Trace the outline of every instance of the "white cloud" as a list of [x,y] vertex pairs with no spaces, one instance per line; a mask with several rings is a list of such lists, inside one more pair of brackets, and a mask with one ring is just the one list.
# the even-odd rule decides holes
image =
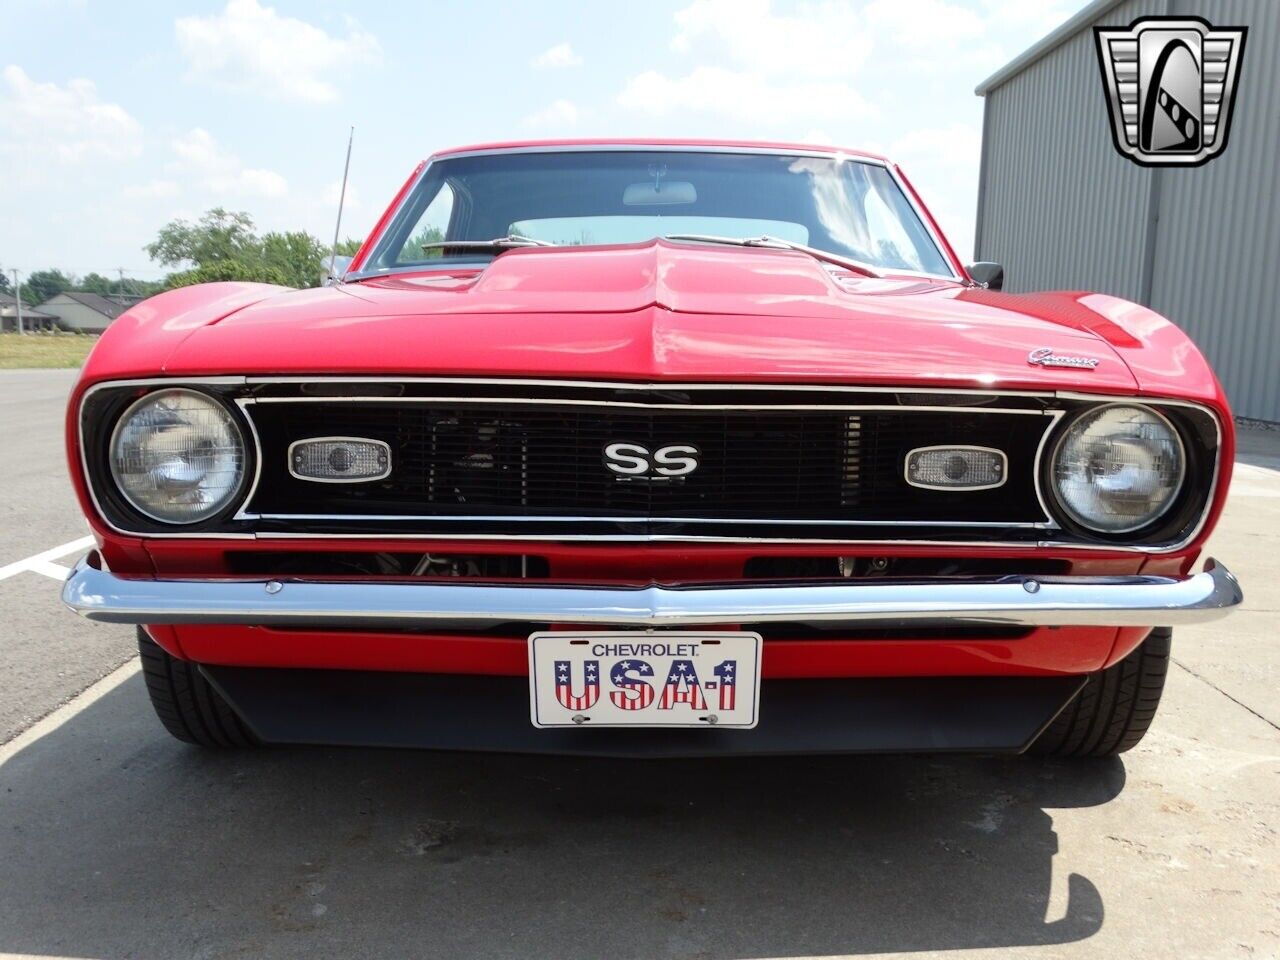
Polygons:
[[537,128],[565,128],[575,126],[580,118],[580,109],[572,102],[565,99],[557,99],[545,108],[531,114],[524,118],[523,123],[526,127]]
[[826,120],[855,120],[873,115],[875,110],[852,85],[836,80],[788,81],[766,77],[748,71],[702,66],[683,76],[671,77],[656,71],[648,71],[632,78],[618,95],[617,101],[622,107],[657,117],[688,111],[705,114],[718,114],[743,122],[778,124],[801,117]]
[[226,181],[225,188],[233,192],[237,191],[267,197],[280,197],[288,192],[288,184],[284,177],[274,171],[263,169],[243,169]]
[[265,169],[244,167],[236,155],[220,146],[209,132],[201,128],[195,128],[171,142],[171,147],[178,160],[174,168],[195,178],[199,185],[213,194],[273,198],[284,196],[288,191],[288,184],[284,177],[274,171]]
[[720,47],[733,60],[762,74],[784,77],[848,77],[857,74],[871,49],[870,33],[861,14],[847,3],[830,2],[801,4],[792,16],[773,13],[770,0],[697,0],[674,15],[677,31],[670,45],[678,53],[690,53],[700,46]]
[[[874,0],[863,10],[867,25],[884,45],[885,59],[893,59],[897,71],[912,73],[917,80],[926,76],[953,75],[960,71],[975,70],[975,76],[983,75],[985,65],[1010,59],[1016,51],[1003,52],[989,20],[977,10],[941,0]],[[881,67],[878,58],[872,68]],[[921,29],[921,24],[928,24],[928,29]]]
[[616,97],[620,115],[634,126],[638,120],[689,135],[742,135],[860,147],[901,162],[960,253],[966,254],[972,245],[975,197],[981,151],[982,102],[971,94],[974,85],[1078,9],[1082,0],[879,0],[797,0],[785,4],[768,0],[686,0],[672,16],[670,45],[677,65],[653,68],[624,79]]
[[171,146],[173,151],[187,166],[197,169],[210,169],[221,165],[226,156],[211,135],[203,128],[194,128],[183,136],[172,141]]
[[870,27],[875,34],[902,48],[937,53],[941,42],[950,47],[969,44],[984,37],[987,29],[982,16],[973,10],[940,0],[874,0],[863,9],[864,29]]
[[1013,27],[1022,35],[1036,39],[1047,34],[1078,12],[1082,4],[1077,0],[1045,0],[1035,3],[1029,3],[1024,0],[982,0],[982,9],[989,24],[1002,26],[1006,31]]
[[321,103],[337,100],[338,91],[331,78],[357,65],[381,62],[381,49],[376,38],[348,20],[346,37],[335,36],[307,22],[278,14],[273,7],[260,5],[258,0],[229,0],[223,12],[207,17],[183,17],[174,22],[177,42],[188,63],[188,76],[238,89],[248,90],[281,99]]
[[675,32],[671,44],[673,50],[697,60],[688,72],[672,74],[650,70],[633,77],[625,84],[617,99],[622,107],[660,118],[685,111],[777,127],[798,118],[825,122],[863,120],[877,113],[855,81],[873,47],[863,17],[848,3],[830,2],[800,5],[793,14],[774,13],[769,0],[697,0],[674,14]]
[[178,196],[181,191],[180,185],[175,181],[168,179],[153,179],[144,184],[125,187],[121,192],[124,197],[131,200],[151,200],[170,199]]
[[804,136],[800,138],[800,142],[809,144],[830,145],[836,145],[833,138],[824,128],[818,127],[808,129]]
[[341,199],[346,213],[363,207],[362,200],[354,185],[348,181],[345,198],[342,200],[342,179],[338,178],[325,185],[320,194],[320,199],[325,209],[332,210],[335,215]]
[[[885,152],[894,161],[900,163],[960,256],[967,259],[971,255],[975,225],[974,199],[977,191],[978,161],[981,151],[981,130],[975,127],[957,122],[940,127],[915,129],[891,142]],[[961,158],[962,162],[954,162],[952,158]]]
[[583,63],[582,58],[575,53],[569,43],[565,42],[556,45],[542,52],[531,60],[531,65],[536,68],[563,68],[579,66]]
[[3,87],[0,91],[0,153],[21,155],[32,164],[46,164],[50,161],[72,164],[132,158],[141,153],[141,126],[121,105],[101,100],[94,83],[86,79],[72,79],[63,86],[35,81],[19,66],[7,65],[2,72]]
[[911,157],[920,158],[976,153],[981,149],[981,131],[965,124],[953,123],[945,127],[927,127],[917,128],[894,141],[889,149],[890,157],[905,164]]

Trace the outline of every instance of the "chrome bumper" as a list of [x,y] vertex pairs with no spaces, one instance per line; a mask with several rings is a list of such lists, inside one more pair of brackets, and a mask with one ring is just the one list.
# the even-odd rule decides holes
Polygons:
[[1152,576],[1086,577],[1007,577],[988,579],[737,584],[733,585],[618,587],[477,583],[329,582],[310,580],[127,579],[101,569],[89,557],[78,562],[62,589],[64,603],[90,620],[140,624],[235,624],[343,628],[399,627],[473,629],[514,622],[579,624],[618,628],[790,622],[897,626],[922,625],[1063,626],[1166,626],[1209,621],[1225,615],[1244,599],[1237,580],[1225,567],[1207,559],[1204,572],[1183,578]]

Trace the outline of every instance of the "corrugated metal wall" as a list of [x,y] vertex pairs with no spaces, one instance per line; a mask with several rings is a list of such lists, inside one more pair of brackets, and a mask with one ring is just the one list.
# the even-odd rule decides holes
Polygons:
[[1271,0],[1196,3],[1196,12],[1214,24],[1247,24],[1249,29],[1228,145],[1224,153],[1200,168],[1161,170],[1151,306],[1184,328],[1212,363],[1238,415],[1280,422],[1280,3]]
[[[1085,28],[986,95],[982,185],[975,256],[1005,264],[1008,290],[1090,289],[1146,302],[1184,328],[1213,363],[1238,415],[1280,422],[1280,114],[1280,4],[1269,0],[1218,0],[1191,5],[1161,0],[1130,0],[1101,15],[1099,23],[1122,26],[1143,15],[1191,12],[1217,24],[1250,26],[1228,149],[1202,168],[1151,170],[1124,160],[1113,148],[1092,32]],[[1155,244],[1148,258],[1147,237]]]
[[[1147,171],[1120,157],[1113,147],[1092,32],[1085,29],[987,95],[985,105],[983,190],[975,257],[1004,264],[1008,289],[1018,291],[1052,289],[1086,289],[1139,299],[1149,189]],[[1104,17],[1108,23],[1127,23],[1153,6],[1143,0],[1129,0]]]

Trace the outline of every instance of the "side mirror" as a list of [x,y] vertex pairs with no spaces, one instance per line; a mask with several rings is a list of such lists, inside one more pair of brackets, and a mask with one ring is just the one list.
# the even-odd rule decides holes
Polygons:
[[966,269],[973,281],[987,289],[1000,291],[1003,287],[1004,273],[1002,265],[998,263],[985,261],[980,261],[968,265]]

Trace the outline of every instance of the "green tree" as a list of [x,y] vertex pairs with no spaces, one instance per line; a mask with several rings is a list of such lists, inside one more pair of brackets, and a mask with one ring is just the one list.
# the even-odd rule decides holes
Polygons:
[[424,250],[423,244],[439,242],[445,239],[443,231],[439,227],[431,226],[426,226],[404,244],[397,257],[397,262],[404,263],[412,263],[443,256],[443,250],[436,248]]
[[250,214],[215,208],[208,211],[196,222],[179,219],[167,223],[145,250],[152,259],[163,265],[182,268],[165,279],[167,288],[217,280],[242,280],[274,283],[295,287],[313,287],[322,283],[328,251],[318,239],[304,231],[271,232],[259,237]]
[[348,237],[338,243],[335,249],[337,255],[354,257],[364,243],[363,239],[352,238]]
[[99,294],[104,296],[116,292],[114,288],[118,285],[118,281],[113,281],[102,275],[95,272],[91,272],[79,280],[76,288],[81,291]]
[[148,297],[165,289],[165,283],[156,281],[148,281],[129,278],[110,279],[103,275],[93,272],[78,280],[74,289],[106,296],[122,295],[136,297]]
[[286,278],[286,285],[299,288],[315,286],[323,279],[327,252],[316,238],[302,230],[283,233],[267,233],[261,240],[261,261],[266,267],[277,270]]
[[22,283],[22,298],[27,304],[38,305],[58,294],[75,288],[75,278],[57,269],[47,269],[32,272]]
[[281,270],[260,261],[251,263],[240,260],[221,260],[188,270],[171,274],[166,278],[165,285],[167,290],[201,283],[227,281],[258,282],[289,286],[288,279]]
[[71,290],[98,294],[104,296],[112,296],[149,297],[166,288],[163,282],[141,280],[129,278],[119,278],[113,279],[96,272],[91,272],[75,281]]
[[161,228],[155,240],[144,248],[152,259],[167,267],[189,265],[197,269],[219,261],[242,261],[248,263],[262,258],[262,243],[256,234],[252,218],[245,212],[230,212],[220,207],[209,210],[195,223],[181,219],[175,219]]
[[12,295],[13,289],[9,276],[9,275],[0,270],[0,293],[8,295]]
[[166,281],[148,281],[129,278],[122,282],[114,280],[112,292],[132,296],[149,297],[166,289]]

